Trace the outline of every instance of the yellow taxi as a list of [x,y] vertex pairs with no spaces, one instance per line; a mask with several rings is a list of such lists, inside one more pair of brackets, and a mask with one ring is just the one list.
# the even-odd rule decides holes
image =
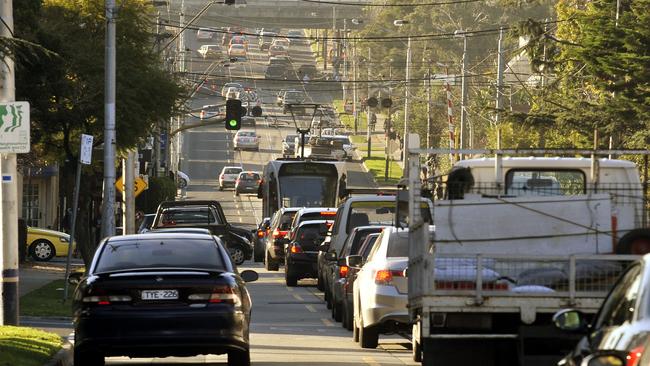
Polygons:
[[35,261],[48,261],[57,256],[63,257],[67,256],[68,248],[70,239],[70,235],[65,233],[52,230],[32,227],[27,227],[27,241],[28,253]]

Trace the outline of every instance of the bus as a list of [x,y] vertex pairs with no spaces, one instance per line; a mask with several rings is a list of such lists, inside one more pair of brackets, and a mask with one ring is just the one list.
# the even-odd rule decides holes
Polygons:
[[341,196],[343,196],[347,186],[347,178],[344,163],[331,161],[311,161],[284,159],[278,159],[268,163],[264,169],[262,182],[258,192],[258,197],[263,199],[263,217],[271,217],[279,208],[286,207],[337,207]]

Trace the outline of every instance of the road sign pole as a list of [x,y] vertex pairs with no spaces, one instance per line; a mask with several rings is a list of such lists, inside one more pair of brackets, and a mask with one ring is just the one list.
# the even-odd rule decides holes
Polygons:
[[117,8],[115,5],[115,0],[105,0],[106,16],[105,77],[105,99],[104,142],[104,166],[103,199],[102,220],[101,231],[102,237],[111,236],[115,234],[115,191],[114,184],[115,180],[116,136],[115,122],[116,114],[115,100],[116,86],[116,18]]
[[[1,156],[1,163],[2,180],[0,184],[2,192],[2,240],[0,244],[2,248],[2,271],[1,275],[2,283],[2,318],[0,324],[13,325],[18,325],[18,308],[19,304],[18,289],[19,282],[18,263],[18,223],[17,200],[17,183],[16,179],[17,169],[16,153],[6,153]],[[14,60],[10,57],[6,57],[0,65],[2,76],[0,91],[0,102],[15,102]],[[7,38],[12,38],[14,25],[12,0],[0,0],[0,15],[3,24],[0,28],[0,36]]]
[[123,164],[124,190],[124,203],[125,205],[123,211],[123,234],[135,234],[135,169],[134,165],[135,161],[135,151],[130,150]]
[[81,142],[80,153],[77,166],[74,191],[73,196],[73,200],[71,220],[71,228],[68,249],[66,265],[63,300],[66,301],[68,297],[69,285],[67,280],[70,274],[70,269],[73,250],[73,246],[75,242],[78,204],[78,200],[80,188],[80,183],[82,168],[82,164],[91,165],[93,141],[93,136],[84,134],[81,134]]

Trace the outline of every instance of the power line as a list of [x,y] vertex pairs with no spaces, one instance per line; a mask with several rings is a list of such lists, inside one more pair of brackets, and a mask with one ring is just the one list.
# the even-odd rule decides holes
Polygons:
[[421,3],[399,4],[372,4],[374,3],[366,4],[346,2],[325,1],[319,0],[299,0],[304,2],[320,4],[333,5],[351,6],[370,7],[409,7],[432,6],[450,5],[472,3],[485,1],[483,0],[465,0],[447,1],[441,2]]

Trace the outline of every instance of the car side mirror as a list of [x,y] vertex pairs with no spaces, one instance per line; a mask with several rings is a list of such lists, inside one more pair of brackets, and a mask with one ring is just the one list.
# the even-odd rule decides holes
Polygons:
[[337,256],[335,252],[327,252],[325,255],[325,259],[328,261],[335,261],[337,260]]
[[73,272],[69,274],[68,279],[68,283],[74,285],[76,285],[80,283],[81,282],[81,278],[85,275],[84,274],[83,272]]
[[363,257],[359,255],[350,255],[345,258],[347,266],[350,267],[359,267],[361,266],[363,261]]
[[257,272],[250,270],[245,270],[240,273],[240,277],[246,282],[253,282],[257,280],[258,280],[259,276]]
[[606,352],[590,355],[583,360],[582,365],[591,366],[625,366],[627,362],[625,358],[622,354],[615,353],[611,351],[604,351]]
[[588,329],[588,324],[586,319],[585,314],[578,310],[572,309],[564,309],[556,313],[552,318],[554,326],[559,329],[567,332],[578,333],[585,333]]

